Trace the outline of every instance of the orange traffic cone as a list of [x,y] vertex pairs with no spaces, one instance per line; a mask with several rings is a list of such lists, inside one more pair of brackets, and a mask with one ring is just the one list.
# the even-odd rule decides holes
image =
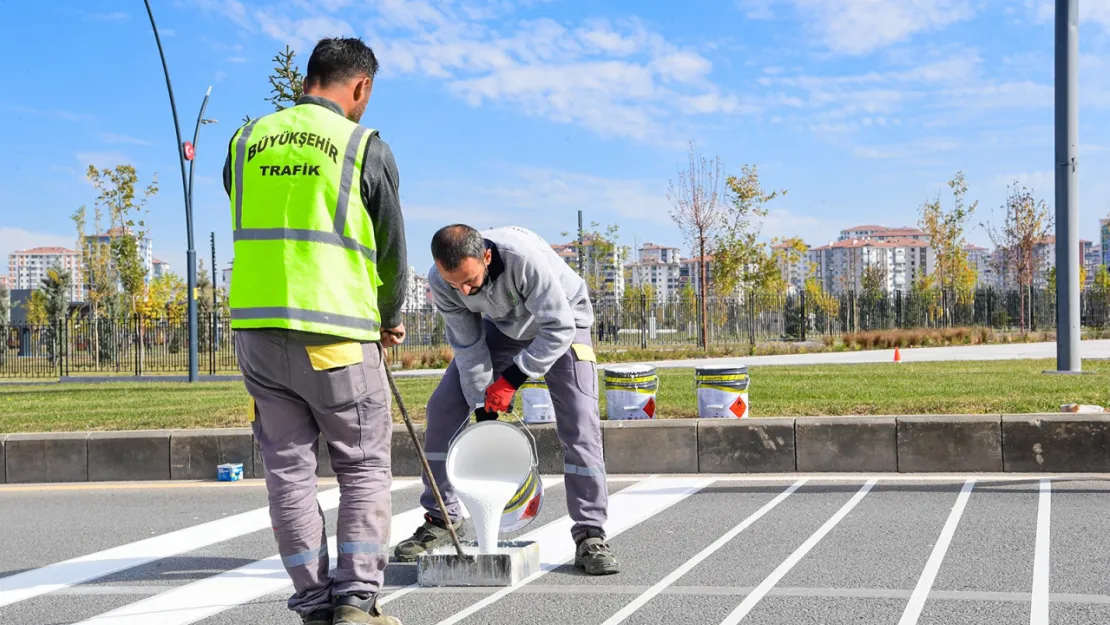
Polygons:
[[894,362],[901,362],[900,349],[896,346],[894,353]]

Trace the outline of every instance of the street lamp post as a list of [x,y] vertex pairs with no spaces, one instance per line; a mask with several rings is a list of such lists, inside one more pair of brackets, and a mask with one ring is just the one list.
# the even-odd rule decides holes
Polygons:
[[[203,115],[211,89],[206,94],[198,120],[193,144],[187,144],[182,141],[181,133],[170,76],[159,34],[150,5],[149,0],[144,1],[155,38],[164,72],[171,107],[177,142],[185,204],[187,245],[187,293],[189,345],[189,382],[195,382],[198,378],[197,308],[196,299],[196,254],[194,246],[191,184],[192,180],[192,164],[187,180],[185,160],[192,160],[193,151],[200,125],[205,122]],[[185,150],[189,151],[188,157]]]
[[1082,261],[1079,252],[1078,227],[1078,189],[1077,182],[1078,142],[1078,0],[1056,0],[1055,7],[1055,197],[1056,244],[1055,248],[1057,311],[1057,372],[1081,373],[1080,337],[1080,297],[1079,268]]

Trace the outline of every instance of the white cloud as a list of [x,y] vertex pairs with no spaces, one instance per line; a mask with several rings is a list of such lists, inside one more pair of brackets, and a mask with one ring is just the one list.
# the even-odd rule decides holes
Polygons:
[[901,144],[881,146],[857,146],[854,150],[855,155],[862,158],[879,159],[913,157],[931,153],[950,151],[959,147],[960,143],[957,139],[937,137],[918,139],[905,144]]
[[0,259],[4,260],[3,271],[7,273],[7,259],[10,254],[18,250],[45,246],[74,248],[76,239],[76,230],[71,234],[62,234],[55,232],[29,231],[21,228],[6,226],[0,226]]
[[98,135],[105,143],[117,144],[119,143],[148,146],[153,145],[153,142],[128,135],[106,132],[99,132]]
[[42,117],[48,117],[65,121],[77,122],[94,120],[94,116],[89,114],[58,109],[44,109],[22,106],[13,106],[12,110],[25,114]]
[[795,8],[807,23],[809,29],[833,52],[854,55],[866,54],[909,39],[915,35],[941,29],[957,22],[969,19],[975,15],[971,0],[794,0]]
[[[1110,32],[1110,3],[1106,0],[1080,0],[1078,4],[1078,19],[1081,29],[1086,24],[1092,22],[1099,25]],[[1031,10],[1035,23],[1053,23],[1055,19],[1055,0],[1026,0],[1026,7]]]
[[[750,113],[757,109],[752,99],[743,99],[711,81],[713,63],[695,49],[676,46],[635,19],[590,19],[568,24],[548,18],[491,21],[493,17],[504,17],[518,7],[504,0],[434,3],[423,0],[377,0],[368,6],[334,0],[326,5],[300,0],[287,4],[252,8],[249,21],[278,41],[304,51],[323,36],[363,34],[377,52],[384,76],[422,76],[443,80],[448,92],[471,106],[499,106],[559,123],[579,125],[605,137],[669,144],[668,132],[692,115]],[[204,10],[238,14],[235,4],[220,8],[213,0],[189,0]],[[354,23],[366,25],[361,29],[350,27]],[[345,8],[334,16],[327,12]]]
[[113,168],[118,165],[133,163],[132,159],[126,155],[118,152],[89,151],[87,152],[80,152],[75,155],[76,160],[78,161],[83,172],[90,164],[98,168]]
[[102,13],[91,14],[86,18],[93,21],[119,21],[128,19],[130,17],[128,13],[120,11],[116,12]]
[[996,176],[992,179],[993,184],[1000,189],[1004,190],[1009,185],[1013,185],[1016,181],[1018,187],[1024,186],[1028,188],[1038,197],[1042,197],[1051,202],[1055,187],[1055,172],[1050,170],[1034,171],[1001,174]]
[[238,56],[227,57],[227,61],[230,63],[240,64],[248,62],[248,60],[246,57]]

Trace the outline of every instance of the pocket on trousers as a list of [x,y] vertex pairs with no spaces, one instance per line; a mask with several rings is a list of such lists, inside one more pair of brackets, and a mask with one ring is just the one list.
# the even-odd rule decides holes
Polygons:
[[362,343],[351,341],[326,345],[307,345],[306,349],[312,369],[316,372],[319,406],[326,410],[336,410],[353,405],[366,390],[366,381],[362,365],[364,356]]
[[596,356],[591,346],[584,344],[576,343],[571,345],[573,367],[576,386],[580,392],[594,399],[599,398],[596,360]]

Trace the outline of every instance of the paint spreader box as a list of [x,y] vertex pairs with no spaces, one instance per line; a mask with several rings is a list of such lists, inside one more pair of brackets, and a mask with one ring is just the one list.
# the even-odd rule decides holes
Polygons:
[[417,563],[419,585],[435,587],[504,587],[513,586],[539,572],[541,567],[539,542],[530,541],[499,541],[494,553],[480,554],[475,541],[459,541],[467,558],[460,558],[453,544],[419,556]]
[[228,463],[226,464],[222,464],[217,467],[217,481],[240,481],[243,477],[243,463]]

